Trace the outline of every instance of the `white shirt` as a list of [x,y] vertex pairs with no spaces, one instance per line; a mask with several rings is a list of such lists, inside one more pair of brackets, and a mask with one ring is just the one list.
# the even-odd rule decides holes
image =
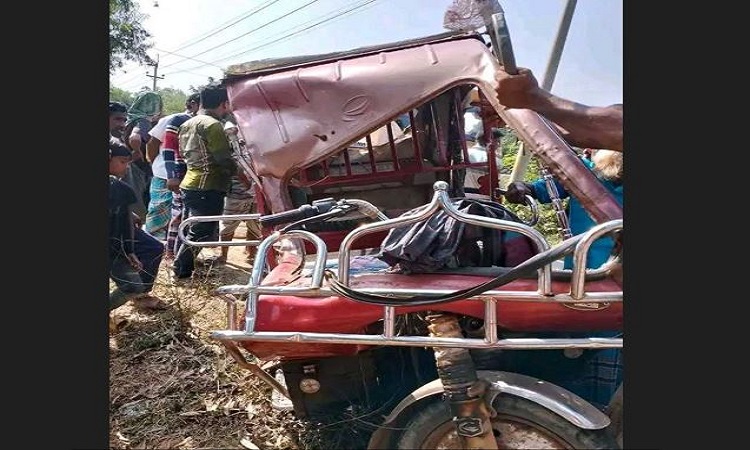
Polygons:
[[[162,117],[149,131],[148,134],[163,143],[165,138],[167,121],[181,112]],[[158,153],[152,164],[152,171],[154,176],[163,179],[167,180],[167,174],[160,143],[160,148]]]

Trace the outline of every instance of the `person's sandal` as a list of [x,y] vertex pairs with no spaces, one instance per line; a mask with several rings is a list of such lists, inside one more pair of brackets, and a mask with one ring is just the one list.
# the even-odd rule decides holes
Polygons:
[[117,316],[113,314],[110,314],[109,321],[109,334],[114,335],[120,332],[124,327],[127,323],[127,319],[123,317]]

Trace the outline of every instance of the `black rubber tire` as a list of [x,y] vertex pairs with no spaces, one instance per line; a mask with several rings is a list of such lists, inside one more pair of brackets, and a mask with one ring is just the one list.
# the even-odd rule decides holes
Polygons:
[[[567,420],[535,403],[519,397],[508,395],[501,395],[495,398],[495,405],[498,410],[498,416],[493,419],[493,428],[504,423],[530,427],[544,434],[548,439],[554,439],[560,448],[581,449],[615,449],[619,447],[608,429],[596,430],[586,430],[578,428]],[[441,437],[447,437],[448,433],[453,432],[453,424],[448,403],[443,401],[433,401],[415,413],[398,440],[397,449],[422,449],[435,448]],[[529,449],[534,448],[525,440],[522,446],[509,446],[510,438],[505,443],[497,446],[504,449],[520,448]]]

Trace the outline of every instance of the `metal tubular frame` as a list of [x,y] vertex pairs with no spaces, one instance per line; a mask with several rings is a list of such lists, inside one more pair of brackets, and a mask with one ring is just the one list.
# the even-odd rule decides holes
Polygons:
[[[622,291],[585,293],[585,274],[597,271],[585,270],[586,254],[592,242],[603,235],[623,228],[621,219],[600,224],[588,231],[575,248],[573,255],[575,263],[572,273],[571,290],[570,294],[551,294],[551,264],[538,271],[538,292],[492,290],[470,299],[485,302],[485,335],[482,339],[472,338],[434,338],[427,336],[395,336],[396,307],[386,305],[383,311],[383,335],[332,333],[254,331],[259,295],[268,294],[316,297],[337,295],[322,284],[327,256],[326,243],[313,233],[297,230],[284,233],[275,232],[260,243],[257,254],[259,259],[253,268],[248,284],[221,286],[215,293],[222,295],[247,293],[244,330],[237,330],[233,324],[226,330],[212,332],[211,337],[221,341],[250,341],[412,346],[486,348],[523,349],[606,348],[621,348],[623,343],[623,338],[531,339],[522,338],[499,339],[496,331],[497,317],[496,305],[498,296],[507,301],[581,303],[622,301]],[[349,233],[342,242],[339,251],[339,281],[348,285],[350,249],[354,240],[366,234],[413,223],[424,220],[441,208],[457,220],[476,225],[519,232],[531,238],[542,252],[550,248],[545,238],[536,230],[523,224],[461,213],[453,207],[447,194],[447,183],[440,181],[434,184],[435,193],[431,202],[412,215],[363,225]],[[309,286],[260,286],[266,256],[271,246],[281,238],[300,238],[312,242],[317,248]],[[430,294],[451,292],[439,289],[389,289],[367,287],[358,289],[367,293]]]

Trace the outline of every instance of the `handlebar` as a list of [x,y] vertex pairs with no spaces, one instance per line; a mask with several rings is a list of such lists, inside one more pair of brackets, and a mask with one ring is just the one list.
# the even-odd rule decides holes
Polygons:
[[348,199],[334,200],[332,197],[313,201],[312,204],[306,204],[294,209],[278,213],[261,216],[259,220],[261,226],[270,227],[293,222],[297,222],[317,216],[325,215],[329,218],[333,217],[337,213],[347,215],[350,211],[357,210],[362,214],[376,220],[384,220],[389,219],[379,209],[370,203],[363,200],[353,199]]
[[503,66],[505,71],[510,75],[514,75],[518,73],[514,54],[509,32],[507,26],[503,10],[499,7],[500,11],[491,16],[491,22],[492,36],[494,37],[493,44],[496,44],[495,52],[500,62]]
[[259,220],[261,226],[268,227],[284,224],[301,220],[312,217],[321,213],[321,211],[317,207],[307,204],[295,209],[273,214],[261,216]]

